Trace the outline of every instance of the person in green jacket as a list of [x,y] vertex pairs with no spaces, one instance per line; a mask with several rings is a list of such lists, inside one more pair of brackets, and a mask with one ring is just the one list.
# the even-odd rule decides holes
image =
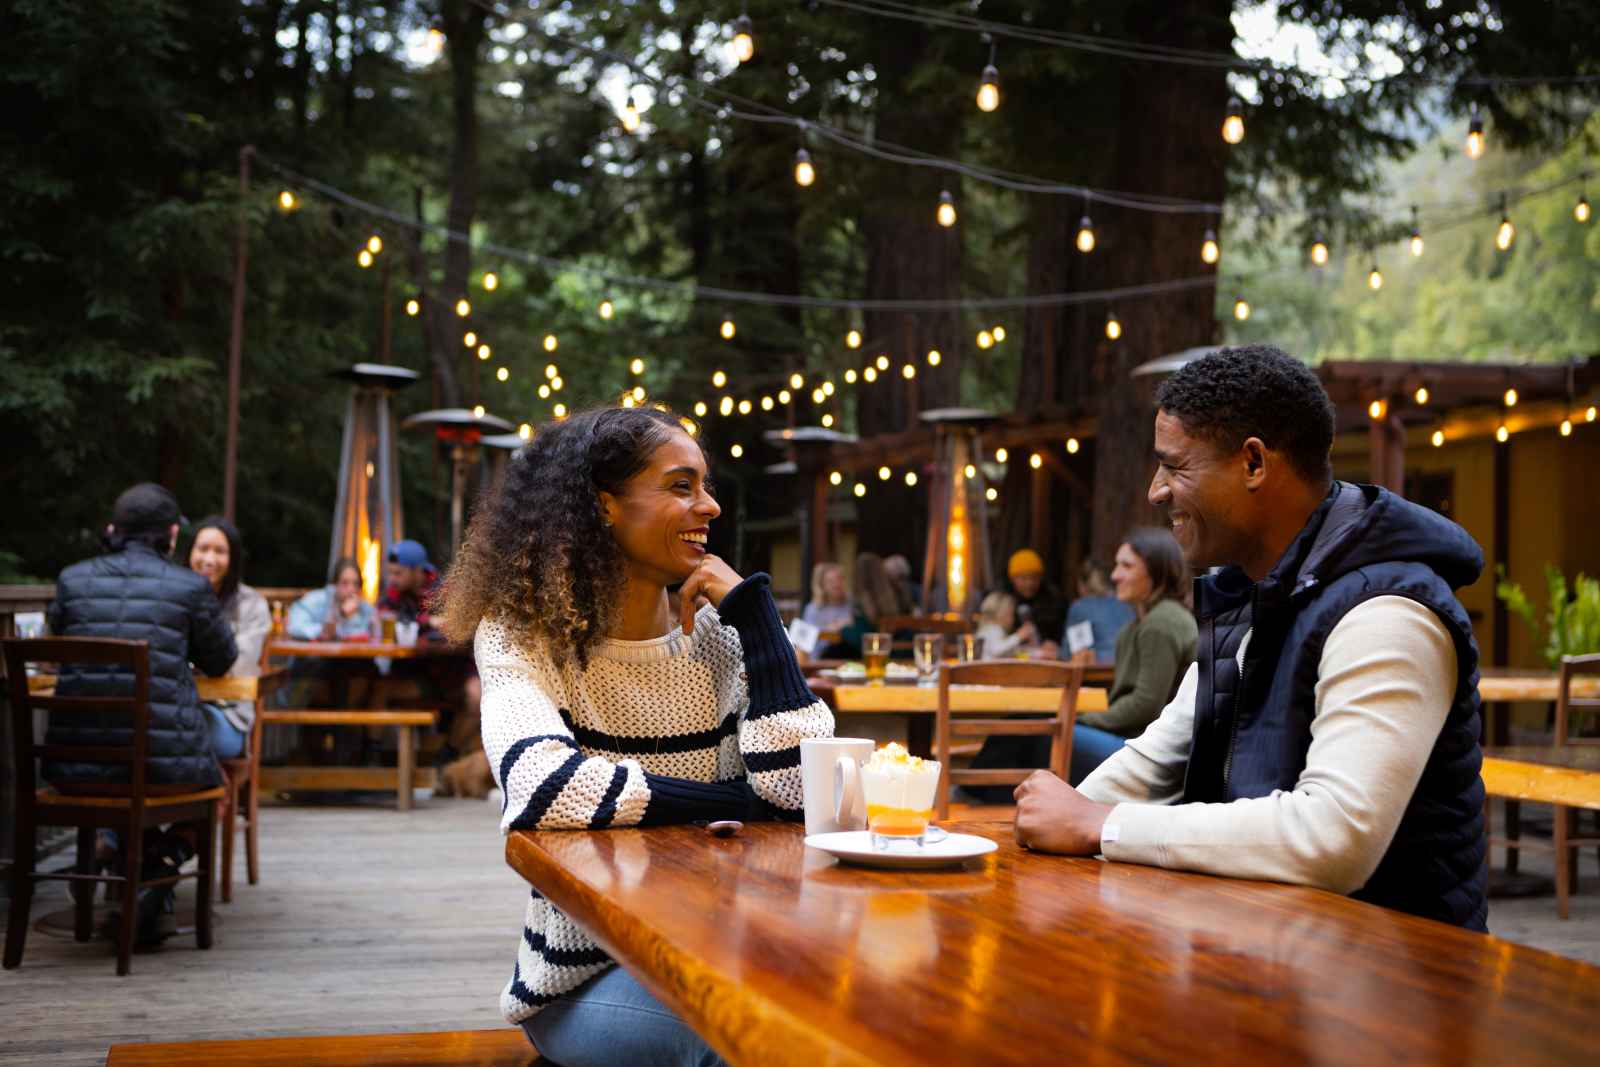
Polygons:
[[1188,606],[1189,576],[1181,549],[1169,529],[1146,527],[1132,530],[1117,551],[1111,579],[1118,599],[1135,609],[1135,621],[1123,629],[1116,640],[1114,678],[1105,712],[1080,712],[1074,725],[1070,780],[1074,786],[1130,739],[1142,733],[1170,702],[1195,655],[1198,627]]

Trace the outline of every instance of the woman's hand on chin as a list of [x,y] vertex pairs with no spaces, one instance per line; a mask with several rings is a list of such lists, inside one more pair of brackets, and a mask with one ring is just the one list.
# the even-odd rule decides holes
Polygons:
[[695,616],[701,605],[708,602],[715,606],[719,605],[727,593],[744,579],[718,556],[707,554],[701,558],[695,569],[683,583],[679,590],[682,630],[687,635],[693,631]]

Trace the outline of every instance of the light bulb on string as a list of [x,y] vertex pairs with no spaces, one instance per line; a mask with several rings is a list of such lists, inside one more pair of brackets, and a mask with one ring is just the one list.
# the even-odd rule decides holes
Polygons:
[[1000,464],[1004,464],[1008,462],[1009,454],[1007,449],[1003,447],[998,447],[995,452],[995,461]]
[[1381,289],[1384,281],[1383,275],[1374,256],[1373,262],[1368,275],[1368,285],[1371,290],[1376,291]]
[[820,387],[825,396],[832,397],[836,391],[836,385],[830,380],[825,380]]
[[998,69],[995,64],[996,46],[991,38],[989,60],[983,69],[980,78],[980,82],[976,95],[976,103],[979,109],[986,113],[992,113],[999,107],[1001,98]]
[[748,62],[752,59],[755,51],[753,36],[753,25],[748,15],[742,12],[734,22],[733,49],[736,60],[741,64]]
[[490,344],[484,343],[477,346],[477,354],[479,359],[485,361],[491,358],[492,354],[492,350]]
[[713,386],[720,389],[727,383],[727,376],[723,370],[717,369],[710,378]]
[[878,369],[874,366],[868,366],[863,370],[862,375],[865,382],[870,383],[874,382],[878,376]]
[[465,348],[474,348],[478,342],[478,338],[475,332],[469,331],[463,335],[463,342]]
[[687,417],[683,417],[679,421],[684,430],[692,437],[697,437],[699,432],[699,427],[693,420]]
[[1443,431],[1437,429],[1433,431],[1430,439],[1433,447],[1437,448],[1442,447],[1445,442],[1445,435]]
[[844,379],[847,384],[855,384],[858,379],[858,372],[853,368],[847,368],[843,375]]
[[1043,458],[1039,453],[1035,452],[1029,455],[1029,464],[1032,469],[1037,470],[1042,468],[1043,464]]
[[808,188],[813,185],[816,179],[816,170],[806,149],[802,147],[797,150],[794,159],[793,173],[796,184],[804,188]]
[[528,423],[523,423],[519,425],[518,433],[519,437],[525,441],[531,439],[532,435],[532,426]]
[[564,419],[568,412],[567,406],[563,403],[558,402],[553,407],[552,411],[554,416],[558,419]]
[[509,380],[509,369],[503,366],[497,370],[496,377],[501,382],[505,382]]
[[991,328],[991,333],[995,342],[1000,343],[1004,342],[1007,336],[1007,332],[1004,326],[997,324]]
[[1510,433],[1508,428],[1505,424],[1501,424],[1497,429],[1495,433],[1496,440],[1502,444],[1506,443],[1509,439]]
[[889,357],[885,354],[879,354],[874,362],[879,371],[885,371],[889,369],[890,363]]
[[1580,196],[1573,208],[1573,216],[1576,222],[1585,223],[1589,221],[1591,213],[1591,208],[1586,196],[1586,189],[1580,188]]
[[987,501],[994,502],[998,500],[999,493],[997,487],[989,486],[985,492],[985,497]]
[[1240,322],[1246,321],[1250,318],[1252,311],[1251,305],[1242,295],[1238,295],[1235,300],[1233,309],[1233,313],[1236,320]]
[[851,329],[847,332],[845,339],[846,348],[857,349],[861,346],[862,340],[862,336],[859,330]]
[[927,352],[926,359],[929,366],[939,366],[942,360],[942,355],[938,349],[932,349]]
[[299,200],[291,190],[284,189],[279,192],[276,199],[277,205],[281,211],[288,213],[296,210],[299,204]]
[[1203,238],[1201,250],[1201,258],[1204,263],[1209,265],[1217,263],[1220,257],[1220,249],[1213,229],[1207,228]]
[[369,237],[366,247],[374,256],[381,253],[383,248],[383,243],[382,239],[379,235],[375,234]]
[[1559,429],[1561,436],[1566,437],[1571,436],[1573,425],[1570,418],[1565,418],[1561,423]]
[[821,405],[826,399],[826,394],[820,386],[813,389],[811,393],[811,398],[814,404]]
[[862,483],[858,482],[854,484],[852,492],[858,498],[866,496],[866,486]]
[[789,378],[788,382],[791,389],[798,390],[802,388],[804,383],[804,378],[799,372],[793,372]]
[[1108,311],[1105,327],[1105,335],[1109,340],[1114,341],[1118,340],[1122,335],[1122,326],[1114,311]]
[[1318,233],[1313,235],[1313,240],[1310,250],[1310,257],[1313,264],[1320,267],[1326,265],[1329,259],[1329,248],[1322,235]]
[[720,398],[718,406],[719,414],[724,417],[731,415],[734,409],[734,402],[731,396],[724,395]]
[[1080,450],[1081,446],[1079,440],[1075,437],[1069,437],[1065,443],[1066,451],[1070,454],[1077,454]]
[[559,374],[559,370],[555,364],[551,363],[546,365],[544,372],[546,379],[554,379]]
[[989,330],[985,329],[979,331],[976,337],[976,343],[979,348],[986,350],[992,347],[994,343],[994,339],[992,334]]
[[549,382],[550,386],[553,391],[560,391],[564,385],[564,381],[562,377],[558,375],[555,377],[550,379]]
[[537,392],[540,399],[547,399],[551,396],[551,391],[548,384],[541,384],[538,389]]
[[473,407],[472,411],[475,418],[482,418],[485,413],[485,408],[482,404],[478,404]]
[[939,202],[936,212],[936,220],[940,226],[947,228],[954,226],[958,217],[952,194],[947,190],[940,193]]
[[877,473],[880,480],[887,481],[892,477],[892,472],[891,468],[885,465],[879,467]]
[[357,258],[358,265],[363,269],[368,268],[373,264],[374,260],[372,253],[368,249],[364,248],[359,251]]
[[629,97],[621,115],[621,123],[625,132],[632,133],[636,132],[640,124],[640,113],[635,101],[631,89]]
[[1471,107],[1468,132],[1465,143],[1465,152],[1470,159],[1477,160],[1483,155],[1485,148],[1484,124],[1479,112],[1477,103],[1475,101]]
[[771,412],[774,407],[774,402],[772,396],[768,395],[763,395],[760,399],[761,410]]
[[631,394],[624,393],[619,402],[621,407],[630,409],[635,407],[635,402]]
[[1379,421],[1386,417],[1388,410],[1388,405],[1386,400],[1379,398],[1371,401],[1368,406],[1368,417],[1374,421]]
[[973,480],[977,475],[977,469],[975,465],[970,463],[965,465],[963,471],[963,475],[966,480]]
[[831,428],[834,424],[834,416],[830,413],[826,413],[822,415],[820,422],[824,428]]
[[914,364],[910,363],[906,363],[902,367],[901,373],[903,378],[910,381],[916,377],[916,368]]
[[720,325],[719,330],[720,336],[725,340],[732,340],[736,334],[736,327],[731,317],[725,315]]
[[1242,115],[1243,107],[1241,102],[1236,98],[1230,98],[1227,103],[1225,116],[1221,129],[1221,136],[1228,145],[1236,145],[1242,142],[1245,132],[1244,120]]
[[1412,228],[1409,243],[1410,251],[1414,258],[1422,256],[1424,249],[1424,241],[1420,231],[1420,225],[1417,208],[1414,204],[1411,208]]
[[417,299],[413,298],[408,300],[405,306],[406,315],[413,317],[417,316],[420,312],[420,303]]
[[1584,417],[1586,422],[1591,423],[1596,422],[1597,412],[1597,406],[1591,405],[1586,409]]
[[836,470],[829,473],[829,480],[830,484],[837,486],[841,485],[843,480],[842,472]]
[[645,369],[645,364],[642,358],[635,357],[630,364],[630,371],[635,375],[640,375],[644,373]]
[[753,409],[752,402],[748,399],[741,399],[738,403],[737,408],[739,415],[747,415],[751,413]]
[[702,401],[697,401],[693,406],[693,411],[696,417],[702,418],[706,416],[708,409],[706,404]]
[[488,271],[483,276],[481,284],[484,290],[490,292],[494,291],[498,288],[499,282],[498,275],[492,271]]
[[734,459],[738,459],[742,457],[744,453],[743,445],[735,442],[730,449],[730,454]]
[[1496,247],[1502,252],[1508,251],[1514,242],[1515,236],[1515,228],[1510,219],[1506,209],[1506,198],[1503,193],[1501,199],[1502,217],[1497,229],[1495,237]]
[[545,351],[549,352],[553,352],[557,350],[559,343],[557,336],[553,333],[544,335],[542,344]]
[[471,312],[471,307],[470,303],[466,298],[460,298],[455,305],[455,311],[458,317],[467,317]]
[[631,394],[636,401],[643,402],[646,396],[646,390],[641,386],[636,386],[631,390]]
[[905,484],[909,487],[916,487],[918,480],[916,473],[912,471],[908,471],[904,477]]
[[608,299],[603,299],[598,306],[598,314],[601,319],[608,321],[613,318],[615,311],[614,305],[612,301]]
[[1517,391],[1513,386],[1506,389],[1502,399],[1505,407],[1510,408],[1515,407],[1519,400],[1519,395]]
[[777,399],[780,404],[788,405],[791,401],[792,395],[788,389],[781,389],[778,394]]
[[1419,406],[1424,406],[1428,404],[1432,394],[1426,386],[1420,386],[1415,390],[1414,399]]
[[1091,218],[1086,212],[1080,220],[1075,242],[1078,252],[1086,254],[1092,252],[1096,245],[1096,238]]

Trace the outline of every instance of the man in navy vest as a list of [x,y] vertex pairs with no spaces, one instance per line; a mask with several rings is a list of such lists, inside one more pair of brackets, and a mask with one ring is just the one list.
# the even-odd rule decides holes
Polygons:
[[1334,411],[1317,378],[1302,364],[1271,345],[1223,349],[1183,367],[1158,390],[1151,504],[1164,509],[1195,572],[1221,568],[1196,582],[1197,660],[1161,717],[1076,789],[1042,770],[1017,787],[1016,838],[1029,848],[1239,877],[1305,884],[1477,930],[1486,930],[1484,793],[1480,778],[1478,656],[1469,622],[1453,591],[1478,579],[1483,552],[1459,526],[1384,489],[1333,481],[1329,459]]

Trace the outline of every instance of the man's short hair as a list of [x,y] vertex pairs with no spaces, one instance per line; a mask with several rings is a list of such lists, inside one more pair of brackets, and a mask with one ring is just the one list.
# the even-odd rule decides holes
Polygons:
[[1227,452],[1237,451],[1248,437],[1258,437],[1267,447],[1283,453],[1301,477],[1314,484],[1326,484],[1332,477],[1330,454],[1335,429],[1335,409],[1317,377],[1301,362],[1273,345],[1251,345],[1226,348],[1188,363],[1161,384],[1156,395],[1157,407],[1178,419],[1189,434],[1208,438]]

